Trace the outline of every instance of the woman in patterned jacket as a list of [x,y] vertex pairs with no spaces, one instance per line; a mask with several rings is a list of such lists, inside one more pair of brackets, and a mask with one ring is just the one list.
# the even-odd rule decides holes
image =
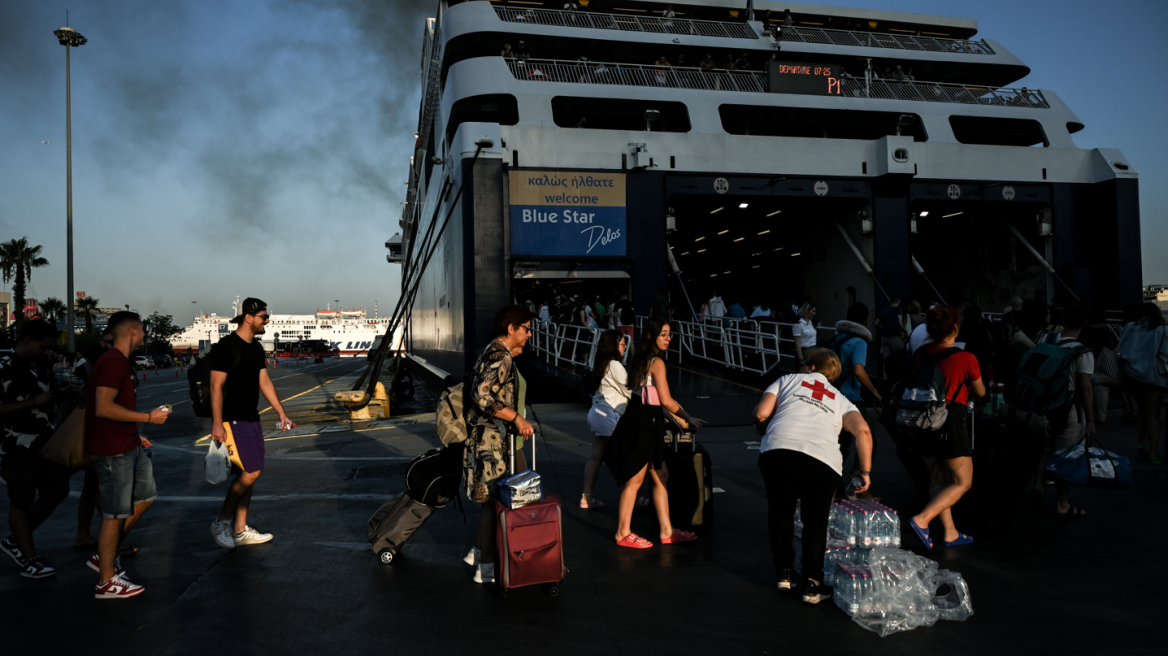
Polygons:
[[[491,342],[485,349],[474,366],[467,404],[468,435],[465,464],[468,498],[482,504],[475,556],[478,565],[474,581],[480,583],[494,582],[494,563],[496,559],[496,517],[490,501],[499,497],[498,480],[509,474],[511,449],[515,447],[515,472],[528,468],[522,449],[525,438],[534,434],[534,428],[525,418],[525,401],[526,383],[514,365],[513,358],[521,353],[529,337],[533,313],[517,305],[506,305],[496,312]],[[508,438],[509,434],[516,441],[512,445]]]

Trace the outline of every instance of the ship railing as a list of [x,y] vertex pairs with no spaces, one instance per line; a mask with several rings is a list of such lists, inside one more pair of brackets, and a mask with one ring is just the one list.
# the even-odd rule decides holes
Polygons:
[[752,39],[759,39],[760,35],[744,22],[726,22],[630,15],[541,9],[525,9],[495,6],[495,11],[500,20],[513,23],[565,27],[653,33],[662,34]]
[[[506,63],[516,79],[535,81],[724,91],[767,92],[766,74],[758,71],[732,71],[721,69],[707,71],[697,68],[670,67],[651,65],[555,60],[530,60],[509,59]],[[1040,91],[1035,90],[903,80],[868,80],[861,77],[846,77],[840,81],[841,96],[848,97],[1046,109],[1050,106]]]
[[669,67],[650,65],[548,60],[506,60],[515,78],[523,80],[648,87],[759,92],[766,92],[765,76],[747,71],[729,71],[725,70],[703,71],[698,68]]
[[882,48],[911,51],[934,52],[980,55],[993,55],[997,53],[983,40],[967,40],[940,38],[923,35],[898,34],[801,27],[783,27],[781,31],[781,42],[799,42],[830,45]]

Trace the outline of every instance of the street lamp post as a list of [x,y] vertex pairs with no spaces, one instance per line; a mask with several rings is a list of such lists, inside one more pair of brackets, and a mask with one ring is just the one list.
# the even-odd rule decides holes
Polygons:
[[72,180],[71,153],[71,97],[70,58],[71,48],[87,44],[87,39],[67,25],[53,32],[60,44],[66,47],[66,118],[67,184],[67,322],[68,326],[66,350],[71,353],[75,351],[75,328],[73,254]]

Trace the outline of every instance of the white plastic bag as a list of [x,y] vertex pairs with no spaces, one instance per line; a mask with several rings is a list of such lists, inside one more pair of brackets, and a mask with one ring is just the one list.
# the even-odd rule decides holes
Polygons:
[[205,459],[205,476],[208,483],[214,485],[223,482],[227,479],[230,463],[227,446],[223,443],[211,440],[208,452]]

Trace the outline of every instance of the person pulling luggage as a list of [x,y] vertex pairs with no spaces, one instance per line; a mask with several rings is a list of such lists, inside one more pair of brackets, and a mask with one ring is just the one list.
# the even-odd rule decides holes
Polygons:
[[475,363],[469,388],[465,390],[468,433],[465,462],[467,496],[482,505],[474,555],[477,565],[474,581],[478,583],[493,583],[495,579],[496,545],[496,515],[492,501],[499,498],[498,481],[507,475],[513,448],[516,472],[528,469],[522,450],[523,441],[534,435],[534,427],[525,418],[526,383],[514,364],[514,358],[522,353],[531,333],[532,312],[516,305],[504,305],[495,315],[491,341]]

